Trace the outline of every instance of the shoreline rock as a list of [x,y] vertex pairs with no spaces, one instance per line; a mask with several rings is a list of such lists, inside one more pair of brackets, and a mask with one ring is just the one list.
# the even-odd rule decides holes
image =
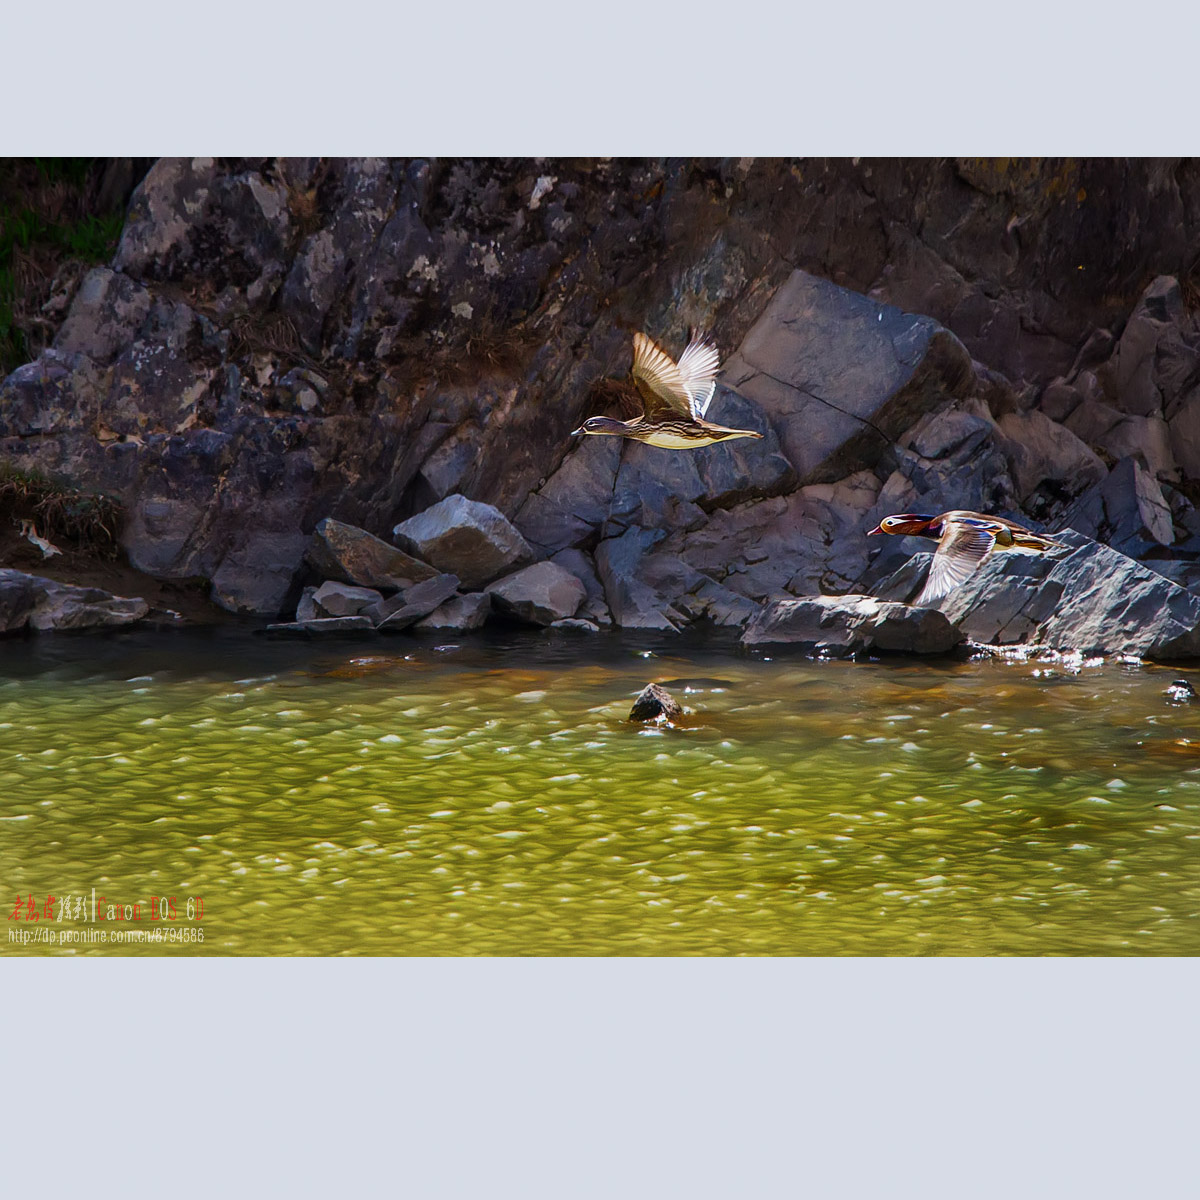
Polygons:
[[129,626],[140,621],[150,613],[150,605],[141,597],[120,597],[99,588],[81,587],[10,569],[0,569],[0,632],[9,633],[29,628],[39,632],[56,632]]
[[847,656],[875,651],[936,655],[949,653],[966,639],[964,632],[936,610],[880,600],[863,594],[778,601],[764,607],[749,625],[741,639],[742,646],[752,648],[786,646],[822,655]]

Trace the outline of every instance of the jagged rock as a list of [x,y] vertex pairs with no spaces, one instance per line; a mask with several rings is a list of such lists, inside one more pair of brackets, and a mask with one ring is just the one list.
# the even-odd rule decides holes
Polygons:
[[266,628],[267,634],[283,636],[316,637],[349,633],[374,631],[375,627],[372,621],[363,615],[321,618],[311,620],[269,624]]
[[371,588],[402,589],[436,576],[437,571],[429,565],[359,528],[330,518],[325,518],[317,524],[306,554],[307,561],[323,578]]
[[629,714],[629,721],[647,721],[661,718],[668,721],[673,720],[682,715],[683,709],[666,689],[656,684],[649,684],[636,698]]
[[1169,276],[1158,276],[1146,287],[1129,317],[1110,360],[1096,372],[1106,392],[1122,412],[1145,416],[1155,414],[1160,415],[1181,390],[1200,379],[1200,348],[1193,344],[1183,329],[1188,318],[1178,280]]
[[550,561],[568,570],[578,578],[585,588],[586,597],[577,614],[580,618],[592,621],[599,626],[608,626],[612,624],[612,617],[604,596],[604,590],[596,572],[593,559],[585,552],[575,549],[564,549],[553,556]]
[[185,257],[198,224],[193,219],[207,202],[213,182],[218,173],[215,158],[162,158],[154,164],[135,192],[113,263],[115,269],[138,277],[139,273],[156,274],[162,272],[167,265]]
[[583,437],[542,486],[528,497],[515,517],[514,523],[529,542],[545,554],[551,554],[584,541],[608,522],[612,510],[616,475],[622,455],[621,439],[606,437]]
[[385,601],[364,610],[364,614],[376,621],[380,630],[391,633],[400,631],[434,612],[456,593],[460,582],[457,576],[450,574],[442,574],[414,586]]
[[492,598],[489,592],[480,592],[455,597],[441,605],[428,616],[418,622],[414,628],[450,632],[467,632],[475,630],[484,625],[492,611]]
[[317,588],[310,586],[304,588],[297,606],[296,615],[296,622],[305,622],[320,618],[314,598]]
[[153,299],[149,291],[125,275],[101,267],[91,271],[85,276],[73,301],[68,316],[55,337],[55,349],[66,354],[84,354],[95,364],[109,365],[132,341],[152,310]]
[[455,573],[467,588],[480,588],[512,568],[530,560],[534,553],[520,533],[499,510],[491,505],[470,500],[461,495],[453,495],[396,526],[393,534],[399,544],[441,571]]
[[320,614],[329,617],[346,617],[358,615],[371,606],[382,602],[383,598],[380,592],[372,588],[358,587],[334,581],[327,581],[316,590],[312,597],[313,604],[320,610]]
[[145,618],[150,607],[144,599],[116,596],[100,588],[75,586],[10,569],[0,569],[0,631],[9,632],[28,627],[38,631],[60,631],[128,625]]
[[807,651],[836,656],[849,655],[875,650],[928,654],[946,654],[964,640],[964,633],[937,610],[881,601],[866,595],[812,597],[779,601],[766,606],[742,635],[741,644],[752,647],[788,644]]
[[499,611],[533,624],[546,626],[557,620],[573,617],[586,598],[586,588],[577,577],[563,567],[548,561],[527,567],[494,583],[487,589]]
[[596,552],[597,571],[605,591],[605,596],[615,624],[625,628],[676,630],[669,604],[637,576],[637,568],[646,550],[661,538],[661,533],[631,528],[618,538],[606,540],[599,545]]
[[913,316],[797,270],[777,292],[724,368],[725,382],[766,411],[802,484],[831,481],[875,464],[893,442],[923,414],[971,391],[975,380],[970,357],[958,339],[929,317]]
[[301,533],[277,533],[249,529],[235,536],[232,547],[212,576],[212,597],[216,603],[233,612],[279,614],[292,591],[301,566],[308,539]]
[[[1123,554],[1071,530],[1054,533],[1067,550],[1050,554],[993,553],[968,580],[940,601],[937,607],[974,641],[1000,644],[1023,643],[1085,654],[1129,655],[1166,660],[1200,657],[1200,598]],[[905,569],[910,593],[920,581],[920,567],[930,556],[922,555]],[[879,589],[891,595],[901,589],[894,583]]]
[[1133,456],[1140,457],[1151,472],[1159,478],[1177,478],[1179,472],[1172,446],[1172,433],[1162,416],[1155,414],[1142,416],[1126,414],[1090,395],[1078,403],[1063,424],[1085,442],[1115,459]]
[[954,404],[926,414],[909,430],[898,439],[898,445],[911,450],[922,458],[933,460],[942,459],[954,454],[969,453],[978,447],[995,427],[995,423],[981,406],[961,406]]
[[1036,410],[1006,413],[998,422],[1003,447],[1009,459],[1012,478],[1016,486],[1017,498],[1024,504],[1039,489],[1049,485],[1060,495],[1076,495],[1104,479],[1108,471],[1101,459],[1071,431]]
[[1104,480],[1083,494],[1063,518],[1064,523],[1081,534],[1101,540],[1124,552],[1140,553],[1152,545],[1169,546],[1175,539],[1171,508],[1154,476],[1135,459],[1127,458],[1117,464]]

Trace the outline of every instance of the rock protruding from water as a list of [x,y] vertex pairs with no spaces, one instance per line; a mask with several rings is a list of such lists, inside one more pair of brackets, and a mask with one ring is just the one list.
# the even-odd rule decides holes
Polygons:
[[[1072,530],[1052,534],[1066,549],[1050,554],[993,553],[969,579],[939,602],[939,609],[974,641],[998,644],[1024,643],[1088,655],[1126,655],[1165,660],[1200,657],[1200,597],[1134,560]],[[926,555],[922,555],[880,585],[879,591],[893,595],[915,590]]]
[[325,579],[365,587],[386,589],[405,589],[432,577],[438,573],[434,568],[362,529],[327,517],[317,524],[306,554],[307,561]]
[[723,371],[725,382],[766,411],[801,484],[832,482],[861,469],[873,467],[896,439],[924,414],[952,399],[968,396],[976,383],[970,355],[960,341],[931,317],[912,315],[798,270],[777,291]]
[[1195,688],[1187,679],[1175,679],[1165,690],[1165,694],[1172,703],[1180,704],[1193,703],[1197,698],[1198,694]]
[[834,656],[847,656],[874,650],[923,654],[945,654],[961,643],[966,635],[941,613],[931,608],[918,608],[861,595],[812,597],[768,603],[749,625],[740,642],[751,647],[790,645],[805,651]]
[[381,631],[390,633],[399,632],[434,612],[456,593],[459,583],[457,576],[450,574],[442,574],[414,586],[364,611],[367,616],[378,622],[378,627]]
[[532,560],[533,552],[521,534],[496,507],[455,494],[396,526],[394,532],[397,543],[441,571],[456,574],[466,588],[481,588],[514,568]]
[[352,616],[321,618],[291,622],[285,622],[269,624],[265,629],[268,634],[280,636],[316,637],[373,631],[375,626],[367,616]]
[[639,695],[634,702],[629,715],[630,721],[648,721],[658,719],[673,720],[682,715],[682,707],[666,689],[656,684],[649,684]]
[[586,599],[586,588],[577,576],[563,567],[550,561],[545,561],[525,568],[494,583],[488,589],[498,610],[503,613],[534,625],[547,626],[556,621],[573,617]]
[[485,624],[492,611],[492,595],[486,591],[453,597],[441,605],[430,614],[416,624],[418,630],[450,632],[470,632],[480,628]]
[[99,588],[75,586],[11,569],[0,569],[0,631],[11,632],[28,627],[41,632],[124,626],[139,621],[149,613],[149,606],[144,599],[120,597]]

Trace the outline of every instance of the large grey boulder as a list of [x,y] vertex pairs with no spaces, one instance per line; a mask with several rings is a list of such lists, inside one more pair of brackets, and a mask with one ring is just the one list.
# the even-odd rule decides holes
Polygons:
[[766,412],[801,483],[832,481],[876,463],[894,441],[924,413],[971,392],[975,379],[970,356],[958,339],[929,317],[915,316],[797,270],[777,292],[724,368],[724,381]]
[[939,612],[928,608],[918,608],[861,595],[811,597],[778,601],[765,607],[743,633],[741,644],[750,647],[785,645],[824,655],[846,656],[873,650],[927,654],[946,654],[964,640],[964,633]]
[[434,568],[362,529],[330,518],[325,518],[317,524],[306,554],[307,561],[325,579],[372,588],[403,589],[433,577],[437,572]]
[[466,588],[479,588],[534,557],[533,552],[521,534],[498,509],[491,505],[471,500],[456,493],[395,527],[394,535],[399,545],[442,571],[455,574]]
[[661,534],[632,527],[619,537],[602,541],[596,551],[597,570],[614,623],[624,628],[650,629],[669,631],[676,630],[681,614],[671,608],[669,601],[639,576],[639,566],[648,549],[660,539]]
[[525,568],[491,585],[488,590],[498,611],[532,624],[547,626],[558,620],[573,617],[586,599],[586,590],[582,582],[567,569],[552,562],[546,561]]
[[[1126,655],[1165,660],[1200,657],[1200,597],[1134,560],[1071,529],[1053,534],[1066,548],[1053,554],[993,553],[971,577],[939,602],[938,608],[974,641],[997,644],[1021,643],[1086,654]],[[929,555],[920,554],[878,590],[890,596],[911,596],[918,591]]]
[[29,627],[40,632],[123,626],[141,620],[150,610],[145,599],[120,597],[99,588],[75,586],[11,569],[0,569],[0,631],[7,632]]
[[252,527],[234,533],[232,546],[212,576],[212,598],[220,606],[234,613],[275,614],[280,612],[293,587],[303,562],[304,551],[308,540],[303,534],[258,530]]

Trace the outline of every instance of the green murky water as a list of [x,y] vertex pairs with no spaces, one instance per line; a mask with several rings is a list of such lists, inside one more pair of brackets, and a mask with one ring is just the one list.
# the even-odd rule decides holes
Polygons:
[[[412,640],[316,646],[272,643],[240,633],[6,641],[0,661],[0,880],[4,952],[134,954],[1194,954],[1200,952],[1200,706],[1170,705],[1162,691],[1180,670],[996,662],[858,663],[747,659],[727,645],[660,644],[650,658],[628,641],[530,637],[443,646]],[[625,721],[632,695],[651,679],[666,681],[691,709],[684,729],[639,728]]]

